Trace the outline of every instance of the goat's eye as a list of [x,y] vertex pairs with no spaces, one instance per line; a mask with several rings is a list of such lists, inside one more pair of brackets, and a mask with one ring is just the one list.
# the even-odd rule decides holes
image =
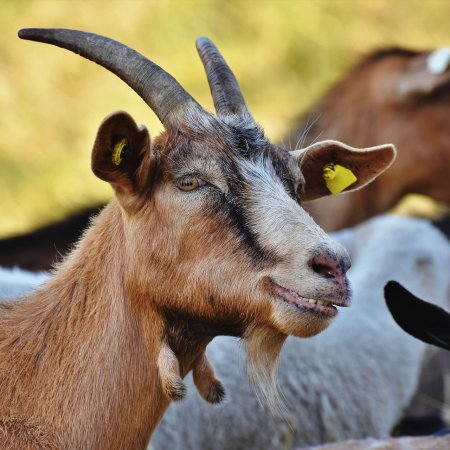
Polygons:
[[191,177],[187,177],[189,178],[181,178],[177,179],[175,183],[177,187],[181,190],[186,191],[191,191],[203,186],[207,184],[204,180],[197,178]]

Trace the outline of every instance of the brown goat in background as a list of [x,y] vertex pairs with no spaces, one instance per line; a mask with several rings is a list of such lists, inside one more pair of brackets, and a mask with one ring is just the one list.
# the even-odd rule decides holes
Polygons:
[[450,152],[450,69],[443,64],[441,73],[433,73],[428,60],[436,53],[411,51],[403,49],[389,49],[375,53],[365,59],[345,76],[330,90],[309,115],[309,120],[289,138],[292,143],[301,142],[308,145],[318,138],[342,140],[354,146],[375,145],[382,142],[391,142],[397,147],[398,156],[392,168],[364,190],[341,196],[336,199],[322,199],[304,205],[315,219],[325,230],[330,231],[354,225],[370,217],[381,213],[391,208],[405,195],[410,193],[423,194],[450,206],[450,185],[449,180]]
[[20,32],[22,38],[54,44],[91,59],[118,75],[146,101],[162,122],[166,130],[152,142],[145,127],[138,127],[129,115],[120,111],[108,117],[99,128],[92,153],[92,172],[112,186],[116,197],[95,219],[73,252],[66,258],[49,281],[25,298],[0,303],[0,448],[56,448],[143,449],[170,401],[183,395],[182,378],[193,368],[199,391],[210,401],[219,401],[223,392],[203,354],[207,344],[217,334],[246,337],[249,374],[271,405],[277,399],[273,381],[277,356],[287,335],[306,337],[322,331],[338,313],[334,305],[349,305],[349,287],[345,273],[349,267],[349,257],[342,247],[330,239],[300,206],[300,202],[329,194],[322,176],[324,165],[333,162],[352,169],[359,180],[346,189],[363,187],[391,164],[396,152],[390,144],[360,151],[330,140],[292,153],[271,144],[250,115],[233,75],[213,44],[205,38],[196,43],[208,77],[218,116],[208,113],[165,71],[130,48],[102,36],[72,30],[54,29],[27,29]]

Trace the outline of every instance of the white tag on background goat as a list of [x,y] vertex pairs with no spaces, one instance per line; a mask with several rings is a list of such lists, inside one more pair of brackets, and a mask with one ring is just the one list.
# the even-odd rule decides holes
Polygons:
[[427,68],[430,73],[435,74],[440,74],[445,72],[449,68],[450,62],[450,48],[441,48],[429,54],[427,61]]

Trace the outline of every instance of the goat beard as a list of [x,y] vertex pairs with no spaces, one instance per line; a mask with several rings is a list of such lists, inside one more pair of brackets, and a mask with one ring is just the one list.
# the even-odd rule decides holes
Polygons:
[[245,333],[246,358],[248,379],[261,406],[267,407],[272,414],[281,417],[288,417],[288,411],[280,392],[277,380],[278,365],[280,352],[283,345],[287,337],[286,335],[269,328],[252,328]]

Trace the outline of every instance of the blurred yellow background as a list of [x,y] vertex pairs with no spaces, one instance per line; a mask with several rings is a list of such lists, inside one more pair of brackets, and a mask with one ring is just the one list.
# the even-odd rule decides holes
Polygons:
[[133,47],[167,70],[205,107],[213,109],[209,89],[194,44],[196,37],[203,35],[210,37],[217,44],[237,76],[250,109],[272,139],[279,142],[298,123],[297,118],[318,100],[326,88],[362,56],[377,48],[395,46],[423,49],[450,45],[448,23],[450,4],[449,0],[398,0],[198,1],[105,1],[49,0],[31,1],[5,0],[0,3],[0,24],[2,31],[0,53],[0,236],[12,235],[64,216],[67,212],[108,199],[111,194],[109,186],[94,177],[90,170],[90,152],[97,127],[105,116],[117,109],[127,110],[140,123],[145,123],[154,137],[161,129],[161,125],[143,101],[124,83],[104,69],[69,52],[52,46],[19,40],[16,32],[23,27],[57,27],[74,28],[106,35]]

